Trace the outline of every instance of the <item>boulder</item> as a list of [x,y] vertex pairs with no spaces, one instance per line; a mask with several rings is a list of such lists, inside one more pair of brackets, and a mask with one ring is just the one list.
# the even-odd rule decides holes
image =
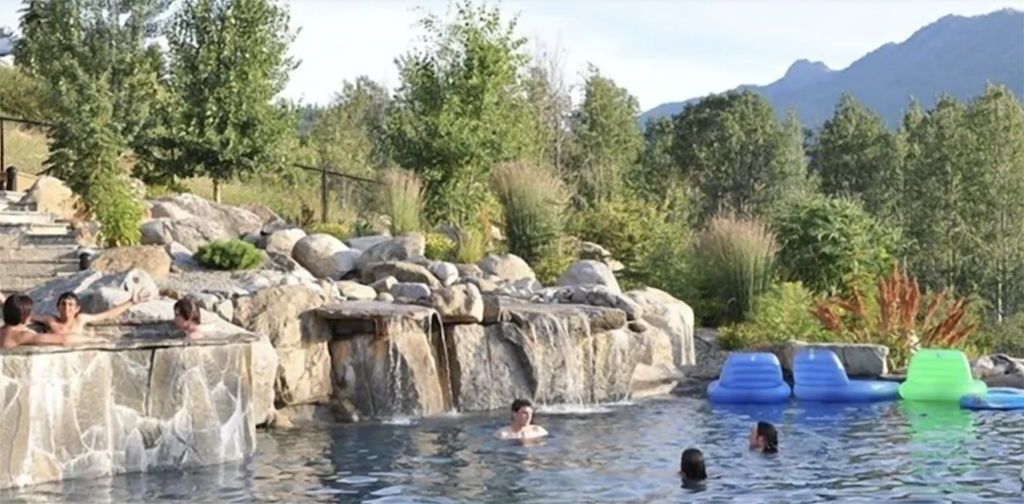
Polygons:
[[122,247],[107,249],[99,253],[91,262],[91,269],[105,273],[116,273],[138,268],[144,270],[155,280],[161,280],[169,274],[171,266],[171,257],[163,246],[145,246]]
[[1024,389],[1024,359],[1013,358],[1003,354],[997,354],[990,356],[982,357],[971,362],[972,374],[976,379],[983,380],[989,387],[1004,387]]
[[71,222],[83,220],[86,215],[80,207],[78,198],[62,180],[48,176],[39,176],[30,188],[26,191],[25,195],[21,200],[22,204],[34,203],[37,211],[50,214],[58,219]]
[[376,298],[377,292],[374,287],[361,284],[351,281],[340,281],[336,283],[338,288],[340,295],[348,299],[355,300],[371,300]]
[[355,268],[355,263],[352,252],[339,240],[333,236],[326,234],[313,234],[300,239],[294,246],[292,256],[298,263],[318,278],[324,278],[339,279]]
[[379,235],[372,236],[367,236],[351,238],[345,242],[349,248],[363,252],[381,243],[389,241],[391,238],[387,236]]
[[202,269],[200,265],[195,261],[193,252],[182,244],[176,242],[172,242],[165,245],[165,252],[171,257],[172,263],[172,269],[179,271],[192,271]]
[[430,297],[432,292],[430,286],[424,283],[410,282],[398,282],[392,286],[390,293],[395,299],[401,302],[416,303],[425,303]]
[[430,306],[436,310],[444,323],[478,324],[483,322],[484,312],[484,305],[482,296],[477,287],[471,284],[461,284],[433,290],[430,294],[428,302]]
[[[642,320],[648,325],[664,333],[669,342],[671,354],[665,361],[675,366],[692,365],[696,363],[696,358],[694,336],[694,314],[692,309],[689,305],[665,292],[654,288],[647,287],[631,291],[624,294],[642,308]],[[662,361],[660,357],[653,357],[651,364]]]
[[612,292],[617,294],[621,294],[621,290],[615,277],[608,265],[604,263],[592,260],[582,260],[576,262],[565,271],[556,283],[556,286],[583,286],[600,285],[606,287]]
[[408,234],[382,241],[364,250],[356,262],[356,268],[361,271],[373,263],[401,261],[407,261],[418,258],[422,258],[425,250],[425,237],[419,233]]
[[536,274],[528,264],[522,259],[512,254],[492,254],[479,261],[477,265],[484,274],[496,276],[507,281],[514,281],[523,278],[536,278]]
[[282,254],[286,256],[291,256],[294,246],[307,235],[302,229],[296,228],[282,229],[275,231],[264,237],[264,249],[269,252],[274,252]]
[[888,374],[887,359],[890,350],[882,345],[871,344],[811,343],[795,340],[792,340],[770,346],[764,349],[775,353],[778,357],[787,375],[791,375],[793,358],[800,350],[811,348],[819,348],[831,350],[836,353],[850,378],[876,378]]
[[[116,273],[105,273],[93,270],[89,270],[65,277],[56,278],[24,293],[34,300],[34,313],[57,314],[56,300],[63,292],[73,292],[83,298],[83,312],[94,313],[111,308],[110,302],[122,303],[132,298],[155,299],[159,298],[159,290],[155,282],[144,270],[138,268]],[[122,295],[110,294],[115,291],[122,291]],[[101,293],[100,288],[109,289]]]
[[578,286],[569,286],[545,288],[532,296],[531,301],[535,303],[546,304],[583,304],[593,306],[613,308],[623,311],[629,321],[642,320],[643,316],[643,308],[637,303],[631,299],[600,285],[582,285]]
[[457,268],[454,264],[448,262],[438,261],[430,264],[428,268],[430,272],[434,274],[442,284],[444,286],[451,286],[459,279],[459,272]]
[[239,298],[235,301],[234,323],[254,333],[266,335],[277,353],[279,364],[274,385],[276,405],[281,406],[324,402],[329,399],[331,391],[331,365],[326,344],[334,338],[331,327],[312,312],[329,300],[323,294],[305,286],[282,286],[259,291],[253,295]]
[[408,262],[384,262],[371,264],[361,269],[361,279],[363,284],[371,284],[389,276],[394,277],[397,281],[402,282],[422,283],[433,289],[438,288],[442,286],[439,280],[426,267],[416,264]]

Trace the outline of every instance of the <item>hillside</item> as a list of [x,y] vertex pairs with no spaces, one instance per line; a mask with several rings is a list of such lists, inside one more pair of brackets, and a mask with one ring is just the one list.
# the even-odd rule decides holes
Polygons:
[[[842,70],[832,70],[822,63],[805,60],[796,61],[781,79],[767,85],[741,85],[736,90],[750,89],[765,96],[781,117],[790,109],[796,109],[805,126],[817,127],[831,116],[841,94],[847,91],[868,107],[880,113],[890,126],[898,124],[909,98],[916,96],[926,108],[931,106],[937,96],[945,92],[964,101],[980,93],[988,81],[1008,85],[1018,98],[1024,97],[1024,12],[1011,9],[1005,9],[985,15],[970,17],[948,15],[920,29],[903,42],[886,44],[869,53]],[[652,118],[676,114],[695,98],[687,101],[662,104],[641,115],[641,125]]]

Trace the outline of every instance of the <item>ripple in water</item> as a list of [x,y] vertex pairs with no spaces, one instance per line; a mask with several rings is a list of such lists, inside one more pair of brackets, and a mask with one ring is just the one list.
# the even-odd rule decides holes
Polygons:
[[[759,503],[888,502],[1021,504],[1021,469],[1024,464],[1024,416],[1017,412],[972,412],[907,404],[750,407],[717,407],[691,398],[589,407],[540,407],[536,417],[553,435],[530,445],[496,441],[490,433],[508,419],[505,411],[487,415],[468,414],[390,424],[368,424],[259,433],[258,453],[247,463],[204,468],[186,473],[158,473],[62,483],[0,493],[3,504],[66,502],[98,504],[145,503],[173,500],[185,504],[209,503],[533,503]],[[676,475],[680,451],[693,445],[705,452],[710,480],[701,489],[682,488]],[[765,457],[746,451],[746,439],[752,420],[771,420],[780,428],[781,454]]]

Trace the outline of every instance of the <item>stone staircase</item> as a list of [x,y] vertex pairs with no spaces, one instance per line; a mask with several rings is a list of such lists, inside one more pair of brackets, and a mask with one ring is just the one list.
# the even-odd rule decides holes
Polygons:
[[79,271],[78,246],[73,232],[68,223],[58,221],[50,214],[37,211],[34,203],[21,203],[24,192],[0,191],[0,292],[6,296],[16,292],[24,291],[57,277],[70,275]]

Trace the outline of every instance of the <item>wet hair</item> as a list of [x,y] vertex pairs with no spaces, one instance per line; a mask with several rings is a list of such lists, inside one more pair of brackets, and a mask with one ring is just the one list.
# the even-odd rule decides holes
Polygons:
[[778,432],[775,426],[768,422],[760,421],[757,425],[757,436],[763,438],[765,444],[762,450],[765,453],[778,453]]
[[693,448],[688,448],[682,452],[680,463],[680,472],[687,480],[694,481],[702,481],[707,479],[706,469],[703,454],[699,449]]
[[75,303],[79,305],[81,304],[79,296],[76,293],[68,291],[61,294],[58,298],[56,303],[58,306],[66,300],[71,300],[75,302]]
[[20,325],[26,323],[31,316],[33,305],[33,301],[28,295],[18,293],[7,298],[3,305],[3,319],[5,325]]
[[526,399],[517,399],[512,402],[511,409],[512,412],[517,412],[525,407],[532,407],[532,403]]
[[201,312],[197,304],[193,298],[189,297],[184,297],[176,302],[173,308],[175,316],[179,316],[186,321],[199,325],[201,322]]

